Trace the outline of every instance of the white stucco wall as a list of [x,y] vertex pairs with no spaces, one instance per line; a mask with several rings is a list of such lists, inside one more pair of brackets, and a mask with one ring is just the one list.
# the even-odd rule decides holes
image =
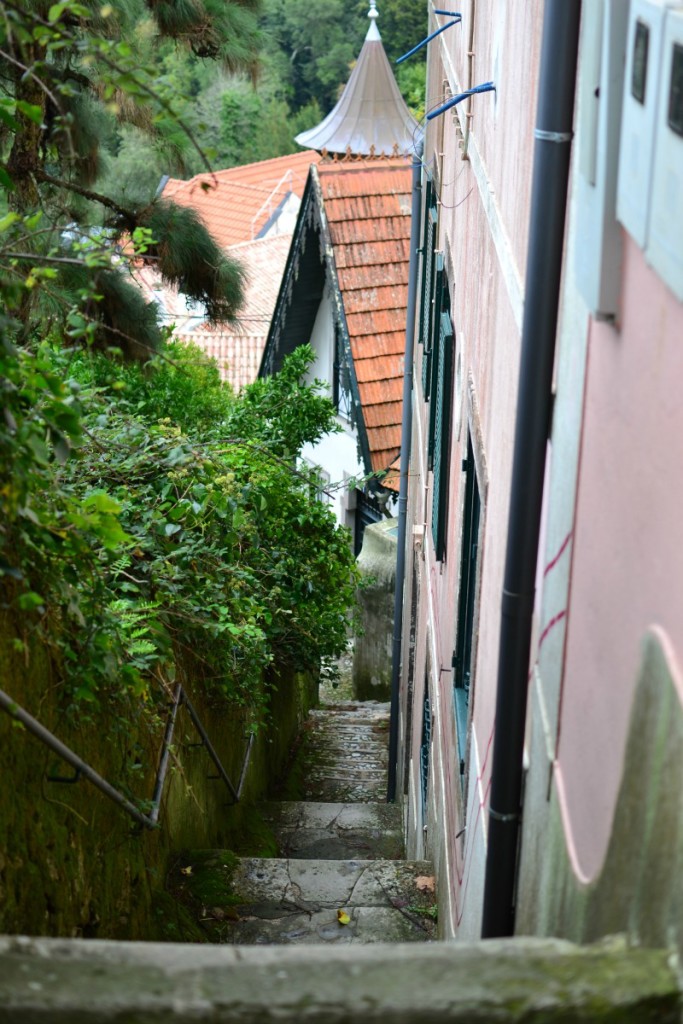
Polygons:
[[[364,471],[359,457],[356,432],[344,417],[338,415],[337,420],[341,429],[339,433],[328,435],[314,445],[308,444],[303,448],[302,457],[307,463],[318,466],[326,473],[330,481],[329,499],[339,523],[353,529],[355,498],[345,481],[362,476]],[[332,378],[334,366],[334,323],[332,302],[327,286],[324,291],[311,336],[310,343],[315,353],[315,360],[309,371],[309,381],[320,379],[326,382],[329,396],[332,397]]]

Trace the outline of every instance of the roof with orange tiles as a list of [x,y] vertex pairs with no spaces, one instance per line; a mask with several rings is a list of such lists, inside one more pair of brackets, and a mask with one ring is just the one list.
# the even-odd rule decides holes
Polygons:
[[[261,372],[269,372],[279,364],[280,355],[309,336],[322,291],[321,264],[325,263],[324,275],[339,296],[343,312],[339,316],[339,326],[347,338],[351,360],[352,386],[357,393],[360,409],[359,436],[369,470],[386,471],[397,458],[400,448],[403,370],[407,303],[411,200],[411,169],[406,159],[324,162],[312,167],[275,315]],[[320,246],[306,236],[311,229],[321,232]],[[325,255],[325,234],[329,235],[330,254]],[[386,482],[393,488],[395,474]]]
[[[349,338],[373,470],[386,470],[400,451],[403,366],[404,359],[411,206],[411,171],[408,162],[387,162],[364,166],[322,163],[317,170],[343,301]],[[339,272],[352,266],[357,272],[353,278],[346,278]]]
[[228,251],[243,267],[245,274],[245,297],[243,305],[234,324],[210,326],[199,308],[189,308],[176,290],[162,285],[151,267],[144,267],[136,271],[135,276],[149,300],[154,300],[161,306],[161,322],[176,325],[175,336],[184,341],[192,342],[217,361],[221,376],[237,391],[257,378],[267,336],[291,242],[291,235],[280,235],[267,237],[233,246]]
[[303,194],[310,166],[322,159],[316,151],[308,150],[294,154],[209,173],[202,173],[186,181],[168,178],[161,189],[161,195],[179,205],[195,209],[217,242],[224,248],[256,238],[292,192],[300,199]]

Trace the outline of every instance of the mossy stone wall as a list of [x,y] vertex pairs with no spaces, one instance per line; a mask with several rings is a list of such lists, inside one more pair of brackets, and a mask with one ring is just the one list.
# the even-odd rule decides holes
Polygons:
[[[172,751],[172,765],[162,801],[159,829],[146,831],[85,780],[72,784],[48,780],[50,776],[70,776],[72,769],[7,714],[0,714],[0,933],[111,938],[169,938],[162,895],[167,873],[184,848],[233,846],[250,823],[250,807],[278,781],[306,711],[316,699],[317,687],[304,675],[286,671],[267,680],[272,715],[268,724],[256,735],[241,803],[235,806],[224,782],[209,778],[216,772],[192,725],[186,708],[179,709]],[[43,648],[24,653],[12,648],[17,625],[5,613],[0,619],[0,670],[5,691],[113,785],[134,801],[151,799],[163,733],[164,713],[155,728],[134,704],[113,703],[88,713],[87,705],[69,713],[65,693]],[[201,682],[185,670],[183,682],[232,781],[237,784],[247,741],[244,714],[205,694]]]

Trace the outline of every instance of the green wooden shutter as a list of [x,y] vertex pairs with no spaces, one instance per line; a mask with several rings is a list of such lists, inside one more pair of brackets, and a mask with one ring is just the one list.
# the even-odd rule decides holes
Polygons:
[[432,203],[432,192],[433,188],[431,178],[427,177],[425,185],[425,198],[422,251],[422,272],[420,298],[420,315],[418,339],[419,343],[423,343],[426,319],[429,312],[431,267],[431,261],[433,257],[434,241],[433,223],[429,213]]
[[[443,272],[440,279],[440,291],[435,297],[435,310],[438,316],[434,323],[438,326],[434,336],[434,342],[430,362],[430,379],[427,385],[427,393],[432,396],[436,394],[439,359],[438,351],[440,344],[440,327],[442,314],[450,312],[450,300],[447,277]],[[437,403],[433,399],[430,405],[428,423],[427,442],[428,469],[432,470],[434,466],[434,461]]]
[[425,401],[429,400],[431,391],[433,372],[433,361],[435,357],[435,350],[438,346],[438,335],[436,327],[438,327],[441,312],[445,281],[444,259],[442,253],[436,253],[434,263],[435,270],[434,281],[432,319],[432,328],[429,338],[425,340],[422,365],[422,376],[423,396]]
[[464,784],[470,687],[471,683],[475,600],[479,549],[479,527],[481,511],[481,503],[471,438],[468,433],[467,457],[463,465],[465,473],[465,492],[462,525],[462,539],[456,647],[453,655],[455,715],[461,779]]
[[423,239],[422,277],[419,334],[419,341],[423,346],[422,376],[423,384],[430,381],[430,356],[434,326],[433,304],[435,277],[435,252],[437,237],[438,213],[435,194],[431,180],[427,178],[426,189],[424,234]]
[[453,358],[453,330],[449,313],[442,313],[440,317],[439,330],[438,353],[435,352],[436,366],[435,380],[436,385],[433,399],[435,411],[433,469],[432,533],[437,561],[442,561],[445,547],[447,501],[448,495],[448,463],[451,419],[452,368]]

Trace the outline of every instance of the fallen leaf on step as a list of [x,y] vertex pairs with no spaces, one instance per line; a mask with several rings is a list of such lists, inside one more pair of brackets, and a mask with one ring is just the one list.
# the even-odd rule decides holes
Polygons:
[[419,891],[434,893],[435,891],[435,876],[417,876],[415,880],[416,886]]
[[342,909],[337,909],[337,918],[340,925],[348,925],[351,920],[350,916]]
[[189,866],[182,867],[180,870],[181,874],[185,875],[186,876],[191,876],[193,872],[193,870],[192,866],[188,865]]

